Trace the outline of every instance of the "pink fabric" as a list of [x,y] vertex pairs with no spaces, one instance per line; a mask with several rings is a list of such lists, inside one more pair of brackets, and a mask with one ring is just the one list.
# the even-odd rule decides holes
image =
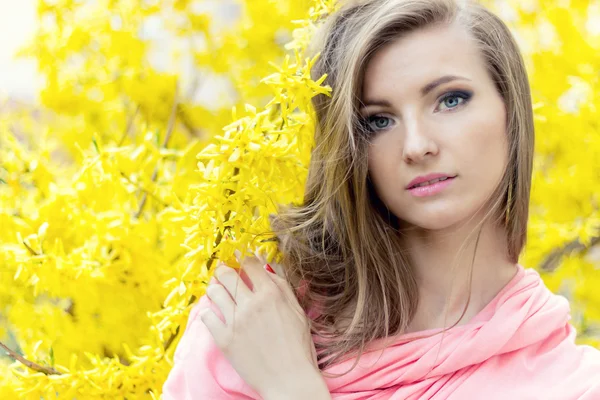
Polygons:
[[[517,274],[486,307],[467,324],[455,327],[446,332],[440,349],[440,335],[405,343],[404,339],[438,331],[432,330],[399,336],[388,349],[368,352],[362,356],[357,367],[351,372],[339,378],[325,378],[333,399],[353,400],[360,399],[390,399],[394,400],[423,399],[487,399],[600,400],[600,351],[590,346],[576,346],[574,342],[576,333],[570,322],[570,308],[567,300],[549,291],[536,271],[519,266]],[[164,399],[259,399],[258,395],[241,379],[216,346],[208,330],[197,316],[199,311],[206,307],[217,308],[204,295],[191,312],[186,330],[175,353],[174,366],[164,386]],[[335,373],[347,370],[353,359],[330,367],[327,371]]]

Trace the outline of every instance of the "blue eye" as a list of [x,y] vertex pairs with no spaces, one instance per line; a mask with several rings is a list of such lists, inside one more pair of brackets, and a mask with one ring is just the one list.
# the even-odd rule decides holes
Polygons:
[[445,105],[447,109],[453,109],[469,101],[472,96],[471,93],[459,91],[450,92],[443,96],[440,101],[440,105]]
[[368,131],[372,132],[385,129],[389,127],[391,123],[391,118],[380,115],[375,115],[365,118],[363,122],[365,127]]

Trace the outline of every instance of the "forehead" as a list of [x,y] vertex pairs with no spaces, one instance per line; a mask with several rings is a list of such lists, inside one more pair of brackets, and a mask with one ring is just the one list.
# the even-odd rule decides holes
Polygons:
[[485,65],[472,37],[462,26],[454,25],[436,25],[412,32],[378,50],[365,69],[363,88],[363,94],[367,96],[373,93],[383,93],[395,90],[400,86],[406,89],[413,88],[417,91],[424,84],[443,75],[451,74],[465,76],[471,79],[475,79],[486,73]]

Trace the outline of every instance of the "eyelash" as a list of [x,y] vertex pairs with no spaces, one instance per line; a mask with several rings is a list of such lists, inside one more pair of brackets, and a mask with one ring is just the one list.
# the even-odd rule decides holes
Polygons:
[[[439,100],[438,105],[450,98],[462,98],[464,101],[455,107],[449,108],[450,111],[444,111],[447,112],[452,112],[456,109],[467,104],[472,97],[472,93],[464,91],[452,91],[444,94]],[[382,114],[376,114],[367,116],[362,119],[362,125],[364,129],[368,132],[373,132],[373,130],[370,126],[369,122],[373,119],[382,118],[389,118]],[[380,130],[386,129],[385,127]]]

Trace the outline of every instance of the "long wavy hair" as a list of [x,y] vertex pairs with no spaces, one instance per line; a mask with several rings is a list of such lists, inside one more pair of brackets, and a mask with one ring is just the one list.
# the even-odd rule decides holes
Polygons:
[[[484,217],[468,237],[461,249],[478,237],[485,222],[489,221],[502,227],[506,233],[509,258],[516,263],[525,243],[528,218],[534,143],[534,126],[529,83],[524,63],[516,42],[508,28],[498,17],[481,5],[473,2],[448,0],[369,0],[346,2],[335,12],[322,20],[309,50],[320,55],[311,72],[314,80],[327,73],[326,83],[332,87],[332,96],[320,95],[313,98],[316,120],[315,141],[302,205],[282,205],[277,214],[271,215],[271,226],[278,240],[287,279],[296,288],[303,287],[298,299],[305,310],[318,310],[317,316],[311,319],[311,332],[319,338],[315,342],[319,365],[323,369],[347,357],[356,356],[355,366],[368,345],[375,340],[404,333],[415,314],[418,303],[418,286],[398,220],[379,199],[369,179],[367,157],[369,143],[361,132],[360,106],[365,67],[376,52],[389,43],[414,31],[436,24],[459,24],[470,33],[484,58],[488,71],[505,103],[508,141],[508,159],[503,177],[484,205]],[[352,320],[342,329],[335,326],[342,318]]]

